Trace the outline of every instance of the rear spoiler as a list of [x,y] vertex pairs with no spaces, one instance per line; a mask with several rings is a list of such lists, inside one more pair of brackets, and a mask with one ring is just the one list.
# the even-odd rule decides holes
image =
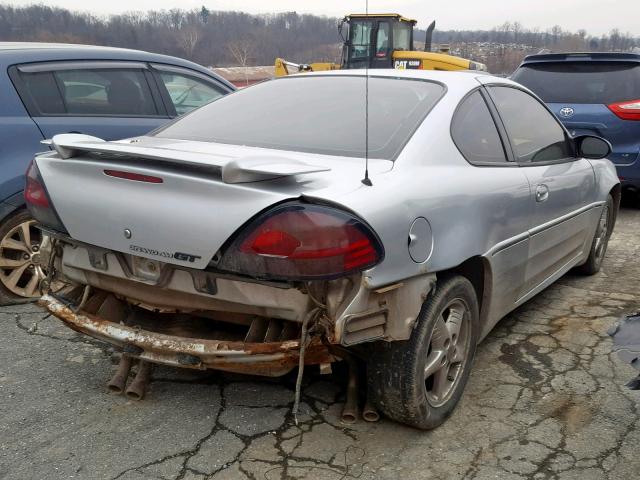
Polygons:
[[85,153],[92,153],[105,154],[114,158],[123,157],[129,157],[151,160],[161,163],[166,163],[196,167],[200,169],[209,167],[213,172],[221,172],[222,181],[226,183],[246,183],[311,173],[329,171],[331,168],[309,164],[293,158],[282,157],[274,155],[256,155],[238,158],[234,158],[227,156],[156,148],[133,143],[111,142],[92,136],[79,134],[61,134],[42,142],[52,147],[62,159],[69,159]]

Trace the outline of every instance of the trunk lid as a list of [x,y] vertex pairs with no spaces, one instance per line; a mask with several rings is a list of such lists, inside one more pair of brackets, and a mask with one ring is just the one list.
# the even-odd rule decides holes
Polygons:
[[[67,159],[52,153],[37,157],[36,161],[51,200],[62,222],[72,238],[92,245],[191,268],[203,269],[231,236],[253,216],[276,203],[306,195],[331,198],[363,186],[360,182],[364,169],[364,159],[318,155],[188,141],[175,141],[145,137],[132,144],[128,141],[102,143],[97,139],[77,139],[54,143]],[[161,183],[128,180],[107,175],[105,169],[161,178]],[[379,173],[391,168],[392,162],[384,160],[370,161],[370,170]],[[231,172],[224,181],[224,171]]]

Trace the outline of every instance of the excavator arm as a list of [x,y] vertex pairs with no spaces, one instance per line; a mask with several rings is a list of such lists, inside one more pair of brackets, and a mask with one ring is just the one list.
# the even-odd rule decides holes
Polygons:
[[275,73],[276,77],[281,77],[297,73],[305,72],[337,70],[340,69],[340,65],[328,62],[317,62],[309,64],[298,64],[287,61],[281,58],[277,58],[275,61]]

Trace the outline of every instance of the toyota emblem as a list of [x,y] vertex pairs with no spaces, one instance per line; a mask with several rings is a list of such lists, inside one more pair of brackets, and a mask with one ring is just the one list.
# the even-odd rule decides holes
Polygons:
[[574,114],[574,109],[570,107],[563,107],[559,112],[561,117],[564,118],[569,118],[573,116]]

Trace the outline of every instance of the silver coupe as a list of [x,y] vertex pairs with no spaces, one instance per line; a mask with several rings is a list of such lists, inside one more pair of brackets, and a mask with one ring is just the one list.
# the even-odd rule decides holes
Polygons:
[[[115,391],[123,391],[132,359],[141,363],[137,377],[127,390],[132,397],[143,395],[151,363],[198,369],[213,369],[273,376],[287,374],[297,366],[318,365],[323,372],[339,359],[366,365],[369,414],[373,405],[392,419],[423,429],[436,428],[451,414],[463,392],[478,343],[501,318],[572,269],[593,275],[600,269],[617,214],[621,188],[605,140],[592,136],[573,137],[533,93],[511,81],[476,72],[351,71],[299,75],[266,82],[221,98],[145,136],[116,142],[75,134],[54,136],[51,152],[37,156],[29,169],[25,194],[31,212],[54,242],[49,281],[62,280],[77,288],[66,295],[47,293],[40,302],[73,329],[113,344],[124,351],[121,367],[110,384]],[[348,393],[353,405],[355,376]]]

